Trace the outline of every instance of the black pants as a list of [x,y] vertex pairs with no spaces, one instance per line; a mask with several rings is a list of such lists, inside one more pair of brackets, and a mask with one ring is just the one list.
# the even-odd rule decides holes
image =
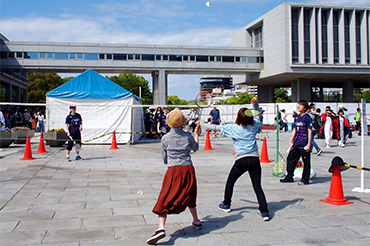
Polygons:
[[[70,135],[76,143],[76,144],[80,144],[81,147],[81,132],[79,131],[76,133],[70,133]],[[68,151],[72,150],[73,145],[73,141],[72,140],[68,138],[67,146],[67,150],[70,150]]]
[[287,177],[292,179],[294,175],[294,171],[296,167],[298,161],[302,156],[304,166],[302,176],[300,181],[309,183],[309,179],[311,170],[311,160],[310,162],[311,153],[299,148],[292,148],[289,153],[287,159]]
[[231,205],[231,197],[232,199],[234,185],[238,178],[246,172],[248,171],[250,176],[254,191],[256,195],[259,205],[259,209],[261,213],[268,212],[268,208],[267,203],[264,192],[263,192],[261,184],[261,167],[259,157],[243,157],[245,158],[238,159],[233,166],[229,174],[225,188],[224,201],[222,202],[226,205]]

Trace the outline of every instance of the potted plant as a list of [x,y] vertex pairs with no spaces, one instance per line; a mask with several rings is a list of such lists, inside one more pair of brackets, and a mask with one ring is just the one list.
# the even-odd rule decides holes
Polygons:
[[14,127],[10,130],[14,133],[15,133],[16,138],[14,142],[14,143],[19,144],[25,144],[27,139],[27,136],[33,137],[34,135],[34,131],[27,127]]
[[0,128],[0,148],[2,148],[9,147],[11,143],[13,143],[16,138],[16,135],[14,133],[13,134],[9,128]]
[[45,140],[47,145],[50,145],[50,147],[59,147],[63,146],[68,139],[68,137],[66,133],[63,128],[59,128],[57,129],[50,129],[45,133],[44,134],[44,140]]

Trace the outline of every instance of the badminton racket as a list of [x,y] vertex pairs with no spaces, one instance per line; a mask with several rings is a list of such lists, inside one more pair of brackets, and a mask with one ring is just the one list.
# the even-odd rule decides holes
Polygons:
[[[202,112],[203,108],[207,108],[211,106],[213,103],[213,98],[211,94],[209,92],[205,91],[202,91],[198,93],[195,99],[195,102],[196,104],[200,109],[199,121],[201,120]],[[198,124],[199,126],[199,123]]]

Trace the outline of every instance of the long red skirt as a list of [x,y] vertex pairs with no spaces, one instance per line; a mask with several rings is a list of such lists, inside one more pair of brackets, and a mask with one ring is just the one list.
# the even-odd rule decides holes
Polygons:
[[163,213],[172,214],[178,214],[184,211],[188,207],[196,207],[197,189],[197,185],[195,171],[193,165],[188,165],[186,166],[173,166],[168,168],[165,175],[163,182],[161,191],[158,198],[157,202],[152,211],[154,213],[159,214]]

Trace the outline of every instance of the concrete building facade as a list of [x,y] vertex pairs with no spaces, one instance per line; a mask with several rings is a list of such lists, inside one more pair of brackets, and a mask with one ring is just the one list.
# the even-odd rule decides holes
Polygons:
[[328,88],[342,88],[344,102],[353,102],[353,88],[370,88],[370,68],[369,63],[370,51],[369,47],[370,31],[370,8],[333,5],[322,5],[285,2],[239,30],[233,34],[233,47],[251,47],[262,48],[263,64],[259,73],[249,73],[244,76],[234,75],[234,84],[241,84],[258,85],[259,102],[274,102],[274,87],[292,87],[292,102],[302,99],[310,101],[323,101],[324,91]]

